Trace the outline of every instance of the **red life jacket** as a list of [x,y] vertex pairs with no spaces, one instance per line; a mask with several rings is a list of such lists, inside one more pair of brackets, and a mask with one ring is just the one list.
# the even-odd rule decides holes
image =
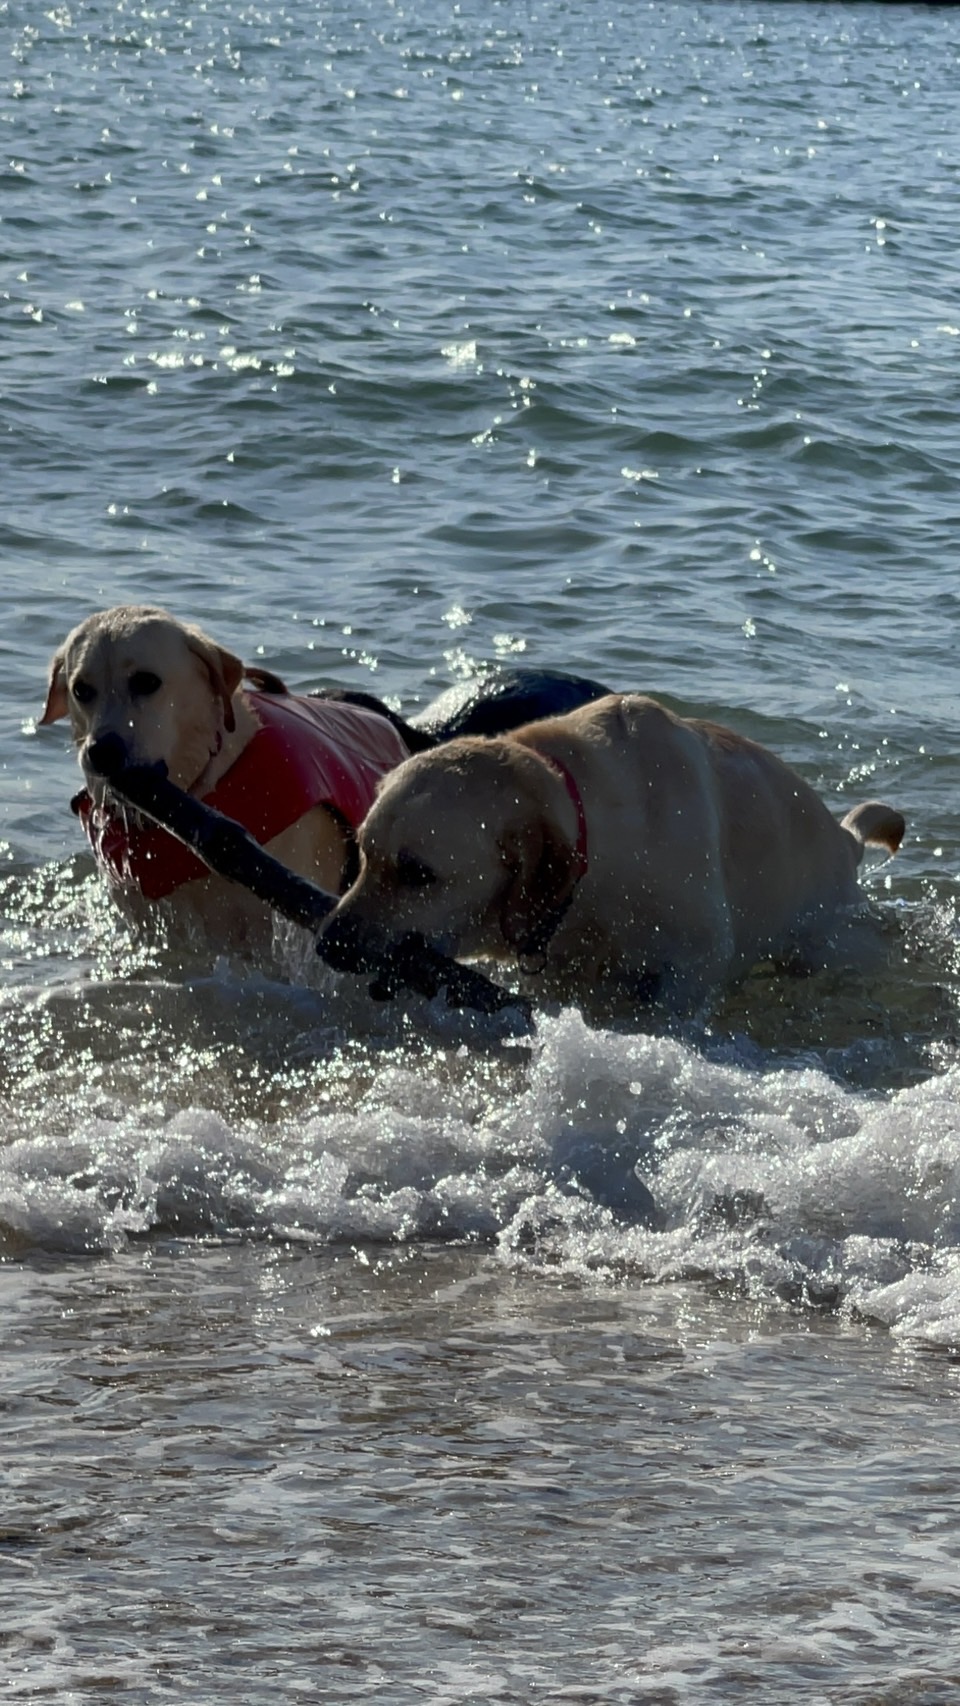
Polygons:
[[[399,735],[387,719],[363,707],[332,700],[249,691],[246,696],[262,726],[209,794],[203,796],[204,802],[242,825],[263,846],[317,805],[329,805],[354,829],[366,817],[380,779],[409,755]],[[115,803],[96,805],[85,790],[73,801],[100,867],[110,882],[121,887],[134,883],[148,900],[162,899],[189,881],[211,874],[199,858],[166,830],[132,816]]]

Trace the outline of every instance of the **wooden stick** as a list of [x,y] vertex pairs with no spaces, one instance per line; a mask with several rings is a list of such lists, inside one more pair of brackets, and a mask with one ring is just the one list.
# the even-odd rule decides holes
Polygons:
[[[267,853],[241,825],[170,783],[163,766],[125,765],[118,749],[116,766],[111,762],[103,772],[112,792],[190,847],[213,872],[244,887],[296,924],[316,932],[337,905],[337,897],[298,875]],[[422,936],[409,931],[389,947],[377,967],[371,994],[387,1000],[406,987],[431,999],[443,987],[448,1005],[489,1014],[515,1007],[528,1030],[532,1023],[528,1004],[479,972],[433,949]]]
[[129,765],[111,769],[107,778],[111,791],[191,848],[214,873],[241,885],[298,925],[317,930],[337,905],[337,897],[295,874],[265,851],[241,825],[170,783],[163,766]]

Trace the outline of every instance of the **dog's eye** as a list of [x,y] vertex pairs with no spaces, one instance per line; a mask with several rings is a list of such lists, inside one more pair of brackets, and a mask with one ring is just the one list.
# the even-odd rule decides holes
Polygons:
[[160,678],[152,672],[144,670],[134,672],[129,679],[129,687],[131,694],[135,697],[142,697],[149,696],[156,692],[162,684]]
[[414,855],[401,851],[396,862],[396,876],[399,883],[405,887],[418,888],[426,887],[436,881],[436,875],[430,867]]
[[79,704],[87,704],[93,701],[96,695],[96,690],[93,685],[82,679],[78,679],[72,684],[71,691],[74,698]]

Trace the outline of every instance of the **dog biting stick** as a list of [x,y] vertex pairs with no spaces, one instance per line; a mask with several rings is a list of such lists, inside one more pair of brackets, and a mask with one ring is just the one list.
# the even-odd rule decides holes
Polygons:
[[[244,887],[294,923],[316,932],[337,906],[337,897],[299,876],[266,852],[242,826],[169,782],[164,765],[129,765],[121,739],[111,749],[108,736],[98,744],[98,767],[113,794],[189,846],[213,872]],[[392,943],[387,951],[363,968],[376,973],[370,994],[385,1000],[407,988],[430,999],[445,988],[447,1006],[492,1014],[511,1008],[517,1009],[528,1029],[531,1011],[523,999],[499,987],[479,971],[462,964],[432,948],[417,932],[407,932]]]

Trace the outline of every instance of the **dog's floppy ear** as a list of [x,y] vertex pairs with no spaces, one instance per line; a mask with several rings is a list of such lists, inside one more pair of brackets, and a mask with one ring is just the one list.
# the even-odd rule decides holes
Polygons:
[[191,651],[203,662],[209,674],[212,687],[222,703],[226,732],[232,732],[235,727],[235,717],[232,702],[233,695],[240,684],[245,672],[243,662],[234,654],[220,647],[198,628],[190,627],[186,629],[187,642]]
[[258,666],[244,665],[244,678],[257,690],[277,696],[289,696],[289,690],[285,682],[273,672]]
[[58,652],[51,661],[47,697],[44,710],[39,720],[39,725],[47,725],[67,716],[69,711],[63,652]]
[[570,902],[579,875],[574,850],[544,819],[535,818],[501,843],[501,852],[511,878],[501,902],[500,923],[503,937],[521,958],[542,955]]

